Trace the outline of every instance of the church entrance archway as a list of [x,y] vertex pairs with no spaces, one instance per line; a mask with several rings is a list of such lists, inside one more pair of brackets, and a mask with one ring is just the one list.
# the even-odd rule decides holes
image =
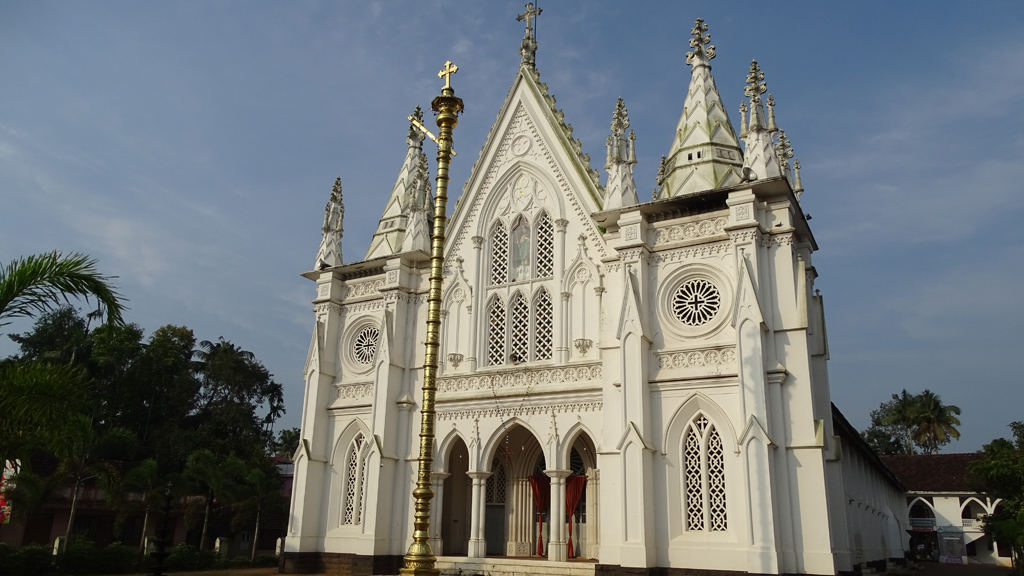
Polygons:
[[599,540],[598,506],[599,498],[599,480],[596,462],[596,451],[592,439],[583,431],[573,441],[568,460],[568,466],[570,473],[566,480],[566,491],[567,553],[568,558],[596,558]]
[[485,489],[486,504],[484,529],[488,555],[518,556],[522,557],[546,555],[548,509],[538,511],[530,478],[539,470],[544,471],[544,455],[540,443],[530,431],[517,424],[511,424],[500,440],[491,458],[490,473]]
[[464,556],[468,554],[470,531],[470,516],[472,504],[471,482],[468,475],[469,459],[468,449],[462,439],[457,439],[448,454],[447,465],[448,476],[444,479],[441,507],[441,529],[443,556]]

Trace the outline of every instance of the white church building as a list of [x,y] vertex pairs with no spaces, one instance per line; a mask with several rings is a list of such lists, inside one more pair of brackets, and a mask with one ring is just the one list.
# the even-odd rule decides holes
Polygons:
[[[827,367],[828,349],[822,298],[816,291],[812,255],[818,248],[800,203],[803,190],[788,139],[776,126],[774,103],[757,63],[729,74],[748,76],[738,135],[715,85],[707,25],[697,19],[686,57],[691,78],[673,140],[659,168],[653,201],[641,202],[634,181],[634,140],[624,102],[608,103],[613,122],[606,144],[604,184],[537,72],[529,4],[521,65],[449,221],[445,267],[431,530],[437,565],[445,574],[687,574],[697,570],[765,574],[833,574],[904,556],[909,526],[902,487],[831,404]],[[406,158],[366,255],[358,261],[342,261],[342,184],[337,181],[326,210],[321,248],[308,278],[317,283],[312,336],[307,360],[301,433],[282,571],[395,575],[411,541],[423,366],[432,192],[421,132],[410,128]]]

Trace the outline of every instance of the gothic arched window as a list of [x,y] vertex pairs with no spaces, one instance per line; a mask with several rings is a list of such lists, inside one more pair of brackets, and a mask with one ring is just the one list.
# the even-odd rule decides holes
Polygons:
[[553,276],[554,266],[554,227],[550,216],[545,212],[543,212],[537,222],[536,275],[539,278],[545,278]]
[[553,328],[553,305],[552,300],[548,291],[542,288],[538,293],[536,297],[535,312],[535,360],[550,360],[552,356]]
[[364,492],[363,487],[365,483],[365,457],[361,453],[366,439],[362,433],[358,433],[349,445],[346,456],[343,480],[344,484],[342,491],[344,495],[342,521],[342,525],[355,525],[360,524],[362,520],[363,496]]
[[715,427],[704,414],[698,413],[688,425],[684,437],[683,453],[684,467],[684,493],[687,530],[718,532],[727,530],[724,452],[721,437]]
[[506,284],[508,277],[508,234],[504,224],[499,221],[495,226],[491,235],[491,285]]
[[529,353],[529,339],[530,329],[529,306],[526,299],[522,293],[516,293],[511,302],[509,309],[510,321],[509,332],[509,344],[510,348],[509,359],[512,363],[526,362],[530,360]]
[[506,325],[506,312],[503,304],[498,298],[494,298],[491,303],[488,310],[487,317],[488,324],[487,331],[488,336],[487,345],[487,365],[500,365],[505,363]]
[[509,258],[510,262],[509,271],[509,282],[521,281],[530,279],[530,229],[525,218],[519,217],[513,225],[510,236],[509,249]]

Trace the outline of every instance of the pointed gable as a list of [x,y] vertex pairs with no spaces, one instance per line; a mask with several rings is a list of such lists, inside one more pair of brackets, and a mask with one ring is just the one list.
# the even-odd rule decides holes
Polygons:
[[[590,156],[582,151],[582,142],[572,138],[572,126],[565,123],[563,113],[555,107],[555,98],[548,93],[547,85],[539,82],[539,74],[535,69],[521,66],[475,163],[451,218],[452,233],[446,246],[447,257],[459,252],[472,236],[485,235],[493,219],[499,214],[508,214],[533,207],[545,209],[552,219],[571,218],[583,224],[583,230],[592,246],[596,246],[600,256],[606,255],[607,248],[597,227],[589,215],[601,208],[602,191],[599,184],[597,171],[590,166]],[[526,181],[519,181],[520,174],[527,176]],[[446,273],[450,273],[450,266],[446,265]],[[516,190],[518,183],[525,184]]]

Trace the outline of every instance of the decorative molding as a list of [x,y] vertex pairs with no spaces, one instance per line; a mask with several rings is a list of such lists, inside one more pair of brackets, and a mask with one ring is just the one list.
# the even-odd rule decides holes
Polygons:
[[736,244],[756,241],[761,233],[755,228],[751,228],[751,229],[739,231],[735,231],[728,233],[733,244]]
[[581,366],[540,369],[529,369],[517,368],[502,372],[480,375],[444,377],[438,378],[438,393],[449,393],[480,390],[494,390],[520,387],[525,388],[537,385],[600,381],[602,377],[602,364],[590,364]]
[[697,258],[702,258],[721,255],[731,253],[732,249],[732,243],[722,241],[714,243],[707,244],[658,252],[651,255],[651,262],[657,264],[668,263]]
[[346,384],[342,385],[336,384],[337,395],[336,398],[340,400],[345,399],[351,399],[367,397],[372,395],[374,386],[373,383],[363,383],[361,384]]
[[765,235],[760,238],[758,242],[759,246],[769,248],[773,246],[792,246],[795,240],[793,233],[782,233],[784,234],[772,235]]
[[683,369],[709,367],[713,368],[718,367],[726,368],[735,367],[737,358],[735,346],[718,347],[656,354],[658,369]]
[[[342,295],[342,300],[359,297],[376,295],[386,283],[382,278],[370,281],[347,285]],[[395,273],[397,282],[397,271],[391,271],[389,274]]]
[[724,216],[655,229],[655,245],[660,245],[675,242],[700,239],[726,234],[724,229],[728,224],[728,219]]
[[584,402],[564,404],[525,406],[513,408],[491,408],[475,410],[447,411],[440,411],[435,415],[438,421],[450,420],[477,419],[490,417],[505,418],[521,416],[528,416],[540,414],[595,412],[603,410],[603,402]]
[[385,308],[385,303],[383,299],[375,299],[377,300],[368,301],[340,306],[332,303],[331,306],[336,306],[339,312],[347,314],[361,312],[379,310]]

